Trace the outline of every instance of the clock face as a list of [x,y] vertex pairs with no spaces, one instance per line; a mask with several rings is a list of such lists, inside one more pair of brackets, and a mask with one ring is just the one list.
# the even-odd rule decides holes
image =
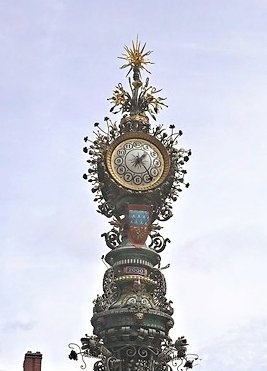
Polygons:
[[119,184],[128,189],[144,191],[155,188],[162,183],[169,171],[169,157],[163,145],[156,138],[144,133],[127,133],[114,141],[110,147],[107,156],[107,165],[111,174]]

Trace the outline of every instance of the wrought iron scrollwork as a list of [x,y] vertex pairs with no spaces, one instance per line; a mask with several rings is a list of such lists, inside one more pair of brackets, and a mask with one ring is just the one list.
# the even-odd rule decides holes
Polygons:
[[83,363],[80,367],[81,369],[85,369],[86,367],[86,363],[84,359],[85,354],[84,353],[78,344],[74,343],[70,343],[68,346],[71,350],[70,354],[69,355],[69,359],[77,361],[78,359],[78,355],[82,356],[81,357],[82,363]]
[[93,366],[94,371],[106,371],[104,363],[102,360],[98,360],[100,361],[95,362],[94,367]]
[[180,337],[173,343],[169,340],[165,340],[162,344],[162,349],[157,360],[158,361],[159,369],[162,371],[167,370],[171,370],[175,369],[178,371],[184,371],[192,368],[195,361],[199,359],[198,354],[187,354],[187,349],[188,343],[184,336]]
[[122,371],[121,364],[122,366],[122,360],[119,359],[113,356],[111,356],[107,358],[105,363],[106,369],[108,371]]
[[169,338],[164,340],[160,349],[150,346],[126,345],[116,350],[114,354],[104,346],[103,342],[96,336],[87,336],[81,339],[82,343],[82,349],[75,343],[68,344],[71,351],[69,358],[75,360],[80,356],[83,363],[80,368],[85,370],[86,366],[85,357],[94,357],[99,359],[94,365],[94,371],[122,371],[122,366],[128,370],[135,371],[185,371],[193,368],[194,364],[199,358],[197,354],[187,354],[187,341],[183,336],[177,339],[174,344]]
[[121,243],[122,242],[121,235],[115,228],[112,228],[109,232],[101,234],[101,237],[104,237],[107,245],[110,249],[113,249],[119,246]]
[[102,311],[106,310],[116,301],[120,294],[120,292],[119,288],[115,282],[114,279],[114,273],[113,268],[109,268],[105,273],[103,280],[103,290],[104,292],[102,296],[98,295],[96,299],[92,302],[95,304],[94,311],[98,313]]
[[103,287],[104,295],[105,293],[108,297],[113,296],[113,297],[117,296],[118,288],[114,280],[114,272],[113,268],[109,268],[105,273],[104,275],[103,282]]
[[149,245],[149,247],[156,251],[158,253],[162,252],[165,248],[167,244],[171,242],[169,238],[164,239],[161,235],[160,233],[156,232],[149,234],[151,241]]
[[[152,296],[154,302],[160,310],[170,315],[172,315],[173,314],[172,301],[168,301],[166,297],[165,298],[166,292],[166,283],[164,275],[158,269],[154,269],[151,273],[150,276],[152,279],[156,281],[156,288],[153,289]],[[173,323],[172,325],[169,327],[172,327]]]
[[108,218],[111,218],[113,215],[113,210],[114,212],[112,205],[109,204],[111,203],[105,202],[104,202],[99,205],[98,204],[98,209],[97,211]]
[[85,335],[85,337],[81,339],[82,347],[74,343],[70,343],[69,347],[71,350],[69,358],[73,360],[78,360],[78,356],[80,356],[83,363],[80,367],[84,370],[87,366],[84,357],[94,358],[100,358],[94,365],[94,370],[97,371],[116,371],[116,370],[120,371],[121,360],[115,357],[113,353],[108,349],[104,346],[103,340],[96,336],[91,336]]
[[172,208],[171,205],[169,205],[165,204],[158,212],[157,219],[160,221],[166,221],[170,219],[173,215],[171,208]]

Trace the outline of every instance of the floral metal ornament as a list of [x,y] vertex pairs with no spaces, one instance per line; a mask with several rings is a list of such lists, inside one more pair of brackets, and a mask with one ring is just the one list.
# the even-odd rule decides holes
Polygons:
[[133,115],[138,115],[148,113],[156,121],[156,115],[163,106],[168,107],[164,102],[167,99],[156,95],[162,90],[159,90],[149,84],[149,79],[147,78],[144,84],[141,80],[141,70],[145,70],[146,72],[150,73],[146,67],[149,64],[153,64],[147,57],[153,52],[151,51],[145,52],[145,43],[142,47],[140,42],[137,37],[136,43],[132,42],[132,48],[125,47],[126,52],[120,58],[127,61],[121,68],[129,68],[127,75],[133,70],[133,81],[129,77],[130,92],[124,89],[121,83],[118,84],[115,89],[111,98],[108,98],[112,105],[111,112],[116,113],[120,112],[124,113],[127,112]]
[[146,112],[156,121],[156,114],[158,114],[160,109],[164,107],[168,107],[164,102],[166,98],[156,96],[162,89],[157,90],[154,86],[149,85],[149,79],[147,78],[144,85],[140,82],[139,86],[134,86],[135,84],[129,78],[129,85],[131,89],[130,93],[124,89],[122,84],[120,83],[116,87],[111,98],[108,98],[112,105],[110,112],[116,114],[120,112],[124,113],[128,112],[134,115],[142,113],[145,114]]

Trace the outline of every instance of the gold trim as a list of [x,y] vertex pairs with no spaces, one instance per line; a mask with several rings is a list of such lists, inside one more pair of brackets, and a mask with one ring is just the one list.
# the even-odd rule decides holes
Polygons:
[[149,124],[149,119],[145,114],[141,114],[139,113],[137,114],[133,114],[129,116],[124,117],[121,119],[121,123],[124,124],[125,124],[129,122],[140,122],[144,124]]
[[124,276],[120,276],[116,278],[114,278],[115,283],[116,282],[123,281],[130,281],[138,279],[139,281],[139,278],[141,283],[141,281],[156,285],[157,283],[156,281],[148,277],[136,275],[122,275]]
[[[170,160],[169,155],[164,146],[159,140],[152,136],[146,133],[140,132],[130,132],[122,135],[118,138],[113,141],[110,146],[107,152],[106,158],[106,162],[107,168],[110,174],[118,184],[122,186],[127,189],[138,191],[145,191],[150,190],[156,188],[161,185],[166,178],[169,172],[170,168]],[[163,169],[159,179],[153,183],[145,185],[143,184],[139,186],[130,184],[120,178],[114,170],[112,160],[114,151],[118,145],[125,141],[132,139],[141,139],[156,147],[160,153],[162,157],[163,161]]]
[[122,56],[121,56],[117,58],[122,59],[126,61],[126,65],[125,63],[121,68],[121,69],[126,68],[130,68],[130,69],[127,75],[131,72],[131,70],[135,67],[146,70],[148,72],[149,72],[146,68],[147,63],[148,64],[152,64],[154,63],[149,61],[148,56],[153,52],[151,51],[145,51],[146,43],[141,46],[141,44],[137,36],[136,42],[132,41],[132,48],[125,46],[124,47],[126,53],[123,53]]

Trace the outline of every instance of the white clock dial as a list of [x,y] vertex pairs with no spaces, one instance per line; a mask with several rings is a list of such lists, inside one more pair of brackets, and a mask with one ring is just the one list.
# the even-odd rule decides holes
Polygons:
[[134,190],[147,190],[155,187],[161,183],[167,174],[169,163],[167,159],[166,151],[162,144],[154,138],[144,134],[145,133],[133,133],[130,135],[125,135],[112,146],[108,160],[108,167],[117,182],[127,188]]

